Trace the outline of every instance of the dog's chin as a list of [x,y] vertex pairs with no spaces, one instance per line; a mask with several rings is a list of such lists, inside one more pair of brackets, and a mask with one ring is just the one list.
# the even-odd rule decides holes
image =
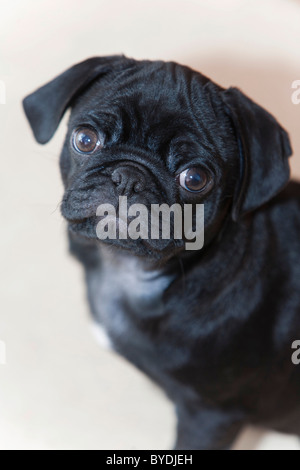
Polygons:
[[[93,217],[88,218],[67,220],[68,224],[68,230],[77,238],[92,241],[96,243],[108,245],[117,250],[124,250],[131,253],[132,255],[140,257],[145,257],[149,259],[166,261],[171,258],[177,255],[184,250],[184,244],[183,240],[163,239],[154,240],[150,239],[132,239],[128,237],[125,239],[115,238],[117,239],[105,238],[99,238],[97,234],[97,223],[99,222],[99,218]],[[117,230],[123,227],[124,222],[117,219]]]

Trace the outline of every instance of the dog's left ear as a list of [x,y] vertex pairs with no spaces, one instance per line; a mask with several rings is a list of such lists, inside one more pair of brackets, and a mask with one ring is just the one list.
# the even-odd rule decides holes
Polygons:
[[274,197],[288,183],[290,172],[288,158],[292,153],[288,134],[268,112],[248,98],[236,88],[230,88],[221,92],[222,99],[225,105],[225,111],[230,117],[234,127],[238,144],[239,152],[240,176],[233,202],[232,215],[233,220],[237,221],[243,215],[259,207]]
[[42,144],[47,143],[53,136],[66,110],[71,104],[72,100],[97,78],[103,76],[112,71],[116,71],[120,70],[131,61],[124,56],[108,56],[106,57],[95,57],[88,59],[73,66],[45,85],[25,98],[23,102],[24,110],[37,141]]

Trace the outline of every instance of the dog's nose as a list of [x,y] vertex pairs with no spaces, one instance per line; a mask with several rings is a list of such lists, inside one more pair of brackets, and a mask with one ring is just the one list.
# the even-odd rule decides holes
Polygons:
[[112,176],[112,180],[117,187],[117,191],[119,195],[129,196],[135,192],[137,193],[142,191],[145,187],[145,177],[141,171],[132,167],[126,166],[122,166],[124,167],[119,167],[113,171]]

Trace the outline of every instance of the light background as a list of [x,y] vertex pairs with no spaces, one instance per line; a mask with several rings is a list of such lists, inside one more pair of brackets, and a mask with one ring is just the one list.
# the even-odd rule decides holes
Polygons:
[[[174,432],[173,408],[160,391],[143,376],[119,357],[101,350],[91,337],[81,267],[67,255],[64,224],[59,211],[62,189],[58,168],[58,155],[62,145],[66,121],[62,125],[52,141],[43,148],[34,142],[21,108],[21,98],[74,63],[91,56],[123,53],[136,58],[174,60],[192,66],[225,86],[236,85],[273,113],[290,132],[295,152],[292,162],[293,175],[300,178],[300,107],[291,103],[291,83],[300,77],[300,2],[295,0],[86,0],[0,0],[0,79],[6,81],[7,103],[0,106],[1,167],[0,178],[0,207],[1,215],[0,248],[1,252],[0,275],[1,304],[0,309],[0,339],[7,343],[7,366],[0,365],[0,449],[164,449],[171,446]],[[239,439],[238,448],[279,449],[296,449],[298,445],[296,438],[250,430]]]

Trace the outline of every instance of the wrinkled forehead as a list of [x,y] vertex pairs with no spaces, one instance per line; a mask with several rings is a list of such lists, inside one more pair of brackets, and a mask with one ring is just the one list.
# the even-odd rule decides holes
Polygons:
[[172,63],[159,63],[143,62],[117,73],[96,80],[75,102],[70,122],[71,126],[86,124],[94,125],[116,142],[144,145],[156,150],[155,146],[163,147],[175,141],[184,140],[192,143],[200,140],[205,147],[213,144],[213,136],[219,125],[207,86],[210,82],[206,77],[185,67]]
[[134,65],[116,73],[113,72],[96,80],[79,98],[76,103],[76,109],[84,113],[91,111],[102,112],[113,112],[127,113],[130,118],[134,119],[140,118],[147,119],[152,122],[161,118],[181,117],[187,120],[194,117],[197,112],[196,107],[204,101],[206,96],[205,87],[209,80],[200,74],[178,64],[158,62],[148,62],[138,62]]

